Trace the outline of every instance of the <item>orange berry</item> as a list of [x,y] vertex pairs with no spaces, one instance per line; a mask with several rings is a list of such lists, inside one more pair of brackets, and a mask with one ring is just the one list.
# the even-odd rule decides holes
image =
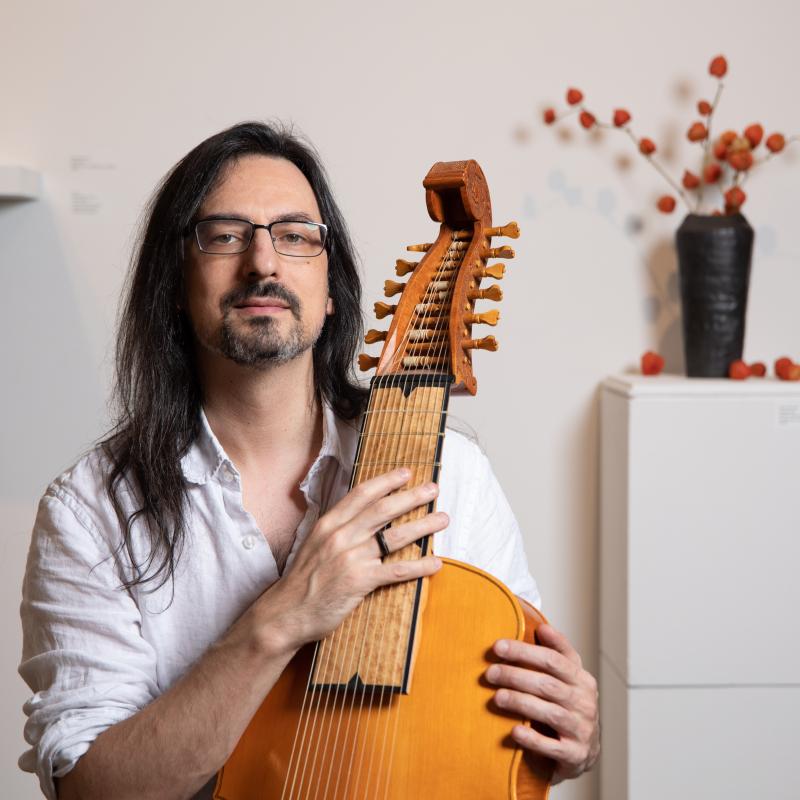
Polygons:
[[656,148],[655,144],[651,139],[647,138],[642,138],[639,142],[639,146],[640,152],[645,155],[649,155],[655,152]]
[[714,156],[719,160],[724,161],[727,156],[727,144],[720,139],[714,144],[713,151]]
[[661,212],[666,213],[670,213],[675,210],[676,204],[675,199],[671,196],[667,195],[663,195],[658,199],[657,203],[657,207]]
[[627,110],[619,108],[614,111],[613,120],[613,124],[617,127],[621,127],[631,120],[631,115]]
[[566,95],[566,100],[569,105],[575,105],[581,102],[583,98],[583,94],[580,90],[573,88],[569,88]]
[[716,182],[720,177],[722,173],[722,169],[720,165],[716,163],[710,163],[705,167],[703,176],[706,183],[710,184]]
[[709,115],[712,111],[712,106],[708,101],[704,100],[700,100],[697,105],[698,113],[704,116]]
[[722,78],[727,72],[727,62],[724,56],[720,55],[712,59],[709,66],[709,74],[718,78]]
[[732,144],[737,137],[737,133],[731,130],[727,130],[720,135],[720,141],[724,142],[726,146]]
[[587,111],[582,111],[579,116],[579,120],[581,125],[588,130],[594,126],[596,121],[594,115]]
[[766,365],[762,362],[755,362],[751,364],[750,363],[749,367],[751,375],[757,377],[764,377],[766,374]]
[[726,209],[736,210],[746,201],[746,196],[742,189],[737,186],[733,186],[726,192],[724,196],[726,204]]
[[790,357],[780,357],[774,363],[774,372],[781,380],[787,380],[788,373],[792,366],[794,365]]
[[556,115],[553,108],[547,108],[543,113],[543,119],[545,123],[549,125],[554,123],[556,119]]
[[785,139],[783,135],[779,133],[773,133],[767,138],[765,143],[767,148],[774,153],[780,152],[785,147]]
[[691,141],[695,142],[704,140],[706,137],[708,132],[705,125],[701,122],[696,122],[692,124],[687,132],[687,138]]
[[700,179],[697,175],[693,173],[688,170],[685,170],[682,180],[683,186],[688,189],[692,189],[697,188],[700,184]]
[[761,125],[756,123],[749,126],[745,129],[744,134],[745,137],[753,148],[757,147],[763,137],[764,131]]
[[646,351],[641,358],[641,372],[645,375],[657,375],[664,369],[664,360],[662,356],[655,352],[651,351]]
[[730,153],[727,160],[731,167],[738,171],[746,171],[753,165],[753,157],[751,151],[739,151]]
[[800,365],[796,364],[792,364],[787,371],[787,375],[786,380],[793,381],[800,381]]
[[750,369],[744,361],[740,360],[734,360],[729,366],[728,374],[729,378],[737,380],[743,380],[748,378],[751,373]]

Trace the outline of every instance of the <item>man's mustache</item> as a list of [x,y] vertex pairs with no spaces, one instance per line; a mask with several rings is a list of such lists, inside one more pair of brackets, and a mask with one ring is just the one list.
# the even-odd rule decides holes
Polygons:
[[260,284],[255,284],[234,289],[223,297],[221,303],[222,312],[226,312],[235,306],[239,305],[252,298],[260,298],[273,297],[286,303],[294,316],[299,319],[300,313],[300,301],[296,295],[281,284],[274,282],[268,282]]

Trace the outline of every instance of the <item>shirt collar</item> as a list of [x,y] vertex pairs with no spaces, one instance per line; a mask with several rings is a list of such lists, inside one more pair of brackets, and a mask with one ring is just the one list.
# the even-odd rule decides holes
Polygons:
[[[225,466],[239,476],[234,464],[225,452],[211,428],[202,407],[200,414],[200,431],[181,460],[181,467],[186,480],[195,484],[202,485],[212,478]],[[358,435],[358,427],[356,421],[341,420],[327,403],[323,403],[323,441],[320,451],[303,483],[307,481],[320,469],[325,459],[332,458],[345,470],[352,470]]]

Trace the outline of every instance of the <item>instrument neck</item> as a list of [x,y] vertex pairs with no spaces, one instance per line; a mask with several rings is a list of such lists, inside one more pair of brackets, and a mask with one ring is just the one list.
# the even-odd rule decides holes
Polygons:
[[[438,482],[446,423],[450,388],[453,379],[448,375],[430,373],[426,374],[391,374],[373,378],[367,407],[364,415],[350,487],[399,467],[406,467],[412,472],[407,489],[428,482]],[[418,509],[393,522],[395,525],[423,516],[427,509]]]

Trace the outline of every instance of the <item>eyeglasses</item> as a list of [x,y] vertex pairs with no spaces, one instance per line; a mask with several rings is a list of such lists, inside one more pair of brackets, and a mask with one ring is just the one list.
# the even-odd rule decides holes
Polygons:
[[329,229],[324,224],[304,221],[276,221],[266,225],[256,224],[249,221],[233,218],[199,220],[194,226],[195,235],[200,251],[210,254],[241,254],[249,248],[256,229],[265,229],[269,234],[276,252],[281,255],[297,257],[312,257],[322,254]]

